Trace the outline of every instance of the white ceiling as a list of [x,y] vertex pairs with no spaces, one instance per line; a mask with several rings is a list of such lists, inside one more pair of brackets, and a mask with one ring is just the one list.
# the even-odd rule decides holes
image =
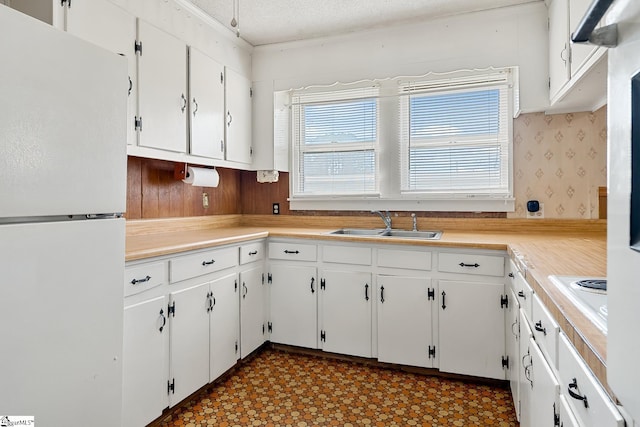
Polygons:
[[[239,19],[240,37],[255,46],[274,43],[306,39],[345,33],[462,13],[489,9],[543,0],[237,0],[239,4]],[[233,16],[233,0],[187,0],[230,29]]]

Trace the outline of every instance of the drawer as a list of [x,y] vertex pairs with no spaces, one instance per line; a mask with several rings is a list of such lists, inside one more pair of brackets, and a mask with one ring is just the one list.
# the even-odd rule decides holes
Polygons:
[[525,280],[521,273],[515,272],[515,277],[513,282],[514,286],[514,292],[519,302],[521,309],[524,311],[528,321],[531,323],[532,317],[532,304],[534,292],[530,285]]
[[558,339],[560,328],[537,295],[533,295],[532,302],[532,314],[533,332],[534,338],[538,344],[550,365],[555,369],[558,367],[557,354]]
[[269,258],[272,259],[295,260],[302,261],[317,261],[317,246],[312,244],[303,244],[295,242],[294,243],[270,242],[269,245]]
[[377,254],[377,264],[381,267],[385,267],[405,269],[426,270],[430,270],[432,267],[432,253],[427,251],[414,251],[391,249],[378,249]]
[[125,267],[124,286],[124,297],[134,295],[167,282],[167,270],[165,262],[156,262],[154,263],[148,263]]
[[331,246],[323,246],[322,255],[323,262],[364,265],[371,265],[372,257],[372,249],[369,247],[339,246],[329,245]]
[[240,263],[241,265],[257,261],[264,259],[265,246],[263,241],[257,242],[245,244],[240,246]]
[[180,257],[170,260],[170,274],[171,282],[173,283],[236,266],[238,263],[238,250],[236,246],[232,248],[219,249],[201,252],[194,254]]
[[467,274],[495,276],[504,276],[505,258],[501,256],[467,254],[447,253],[441,253],[439,256],[439,265],[438,270],[442,272],[447,272]]
[[[561,393],[565,396],[571,410],[576,417],[580,425],[586,427],[624,427],[624,420],[620,413],[603,389],[588,367],[564,334],[560,334],[559,343],[559,369],[561,388]],[[585,397],[587,402],[586,408],[581,397]]]

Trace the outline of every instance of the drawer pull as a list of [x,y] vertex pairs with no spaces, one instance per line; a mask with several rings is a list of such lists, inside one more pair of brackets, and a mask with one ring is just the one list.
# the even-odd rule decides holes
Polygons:
[[467,264],[463,262],[462,261],[459,265],[459,266],[464,267],[471,267],[478,268],[480,265],[477,263],[471,264]]
[[166,324],[166,317],[164,316],[164,312],[162,308],[159,313],[160,316],[162,320],[162,324],[159,328],[159,332],[162,332]]
[[589,407],[586,394],[585,396],[581,395],[578,393],[573,391],[574,388],[577,392],[578,387],[576,378],[573,378],[572,382],[568,385],[568,392],[571,397],[577,400],[582,400],[586,409],[587,408]]
[[301,253],[297,250],[294,251],[284,250],[284,253],[287,254],[298,254]]
[[369,292],[369,285],[367,284],[365,284],[365,300],[368,301],[369,299],[368,290]]
[[508,277],[513,278],[515,277],[513,273],[511,271],[508,275]]
[[539,321],[535,323],[535,330],[539,332],[543,332],[543,335],[547,336],[546,335],[546,328],[543,328],[542,325],[541,321]]
[[519,291],[518,293],[518,297],[522,298],[526,300],[526,296],[524,292],[525,291]]
[[259,253],[257,252],[259,251],[255,250],[248,253],[249,256],[257,255]]
[[130,283],[134,285],[139,284],[137,283],[141,283],[148,282],[151,278],[151,276],[147,275],[147,276],[141,279],[136,279],[134,278]]
[[211,261],[204,261],[202,262],[202,266],[204,266],[211,265],[215,263],[215,260],[212,259]]

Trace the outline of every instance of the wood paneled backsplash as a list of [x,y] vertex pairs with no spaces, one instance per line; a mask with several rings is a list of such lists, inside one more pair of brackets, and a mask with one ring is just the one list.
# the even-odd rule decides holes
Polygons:
[[[127,199],[127,210],[125,215],[127,219],[144,219],[229,214],[237,214],[241,213],[240,185],[241,181],[241,172],[233,169],[217,168],[220,178],[220,185],[216,188],[194,187],[174,178],[174,162],[141,158],[129,156],[128,160]],[[209,208],[203,208],[203,193],[207,193],[209,200]]]

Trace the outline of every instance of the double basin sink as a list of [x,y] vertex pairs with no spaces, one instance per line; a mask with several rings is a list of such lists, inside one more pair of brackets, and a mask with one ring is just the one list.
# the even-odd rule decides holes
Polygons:
[[408,238],[427,240],[439,240],[442,235],[442,231],[416,231],[393,229],[365,229],[344,228],[332,231],[328,234],[339,235],[366,236],[377,237],[385,237]]

